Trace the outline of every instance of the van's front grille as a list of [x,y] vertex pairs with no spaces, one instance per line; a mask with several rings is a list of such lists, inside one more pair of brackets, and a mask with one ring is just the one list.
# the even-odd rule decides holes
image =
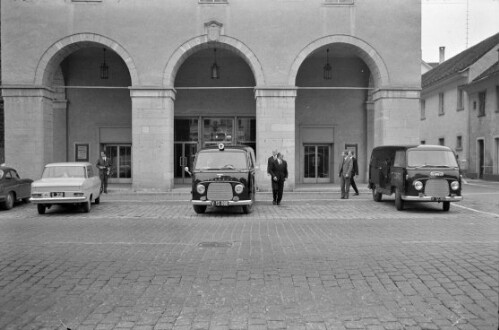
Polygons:
[[447,180],[441,179],[429,179],[431,180],[427,180],[425,188],[425,193],[427,196],[436,197],[445,197],[449,195],[449,186]]
[[211,183],[208,185],[207,196],[208,200],[217,201],[232,200],[233,196],[232,189],[232,187],[230,183]]

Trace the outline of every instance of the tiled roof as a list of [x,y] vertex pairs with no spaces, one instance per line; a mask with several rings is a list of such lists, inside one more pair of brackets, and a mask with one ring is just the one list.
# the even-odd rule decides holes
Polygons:
[[483,79],[493,75],[499,73],[499,61],[498,61],[486,70],[473,80],[473,82],[476,82]]
[[433,84],[467,68],[483,56],[494,47],[499,44],[499,33],[494,35],[471,47],[444,62],[422,75],[422,89]]

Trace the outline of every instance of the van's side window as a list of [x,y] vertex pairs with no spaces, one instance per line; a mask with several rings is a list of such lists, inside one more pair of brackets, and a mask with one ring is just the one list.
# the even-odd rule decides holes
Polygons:
[[401,150],[397,151],[396,151],[394,163],[394,167],[405,167],[406,165],[405,155],[405,151]]

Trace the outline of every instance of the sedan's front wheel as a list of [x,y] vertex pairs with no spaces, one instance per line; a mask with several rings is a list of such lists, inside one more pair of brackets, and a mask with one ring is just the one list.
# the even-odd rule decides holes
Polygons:
[[91,208],[91,202],[89,197],[89,200],[83,203],[82,204],[82,209],[84,213],[89,213],[89,212]]
[[193,207],[194,211],[198,214],[202,214],[205,213],[207,207],[203,205],[193,205]]
[[41,215],[45,214],[46,208],[47,207],[43,204],[38,204],[37,207],[38,213]]

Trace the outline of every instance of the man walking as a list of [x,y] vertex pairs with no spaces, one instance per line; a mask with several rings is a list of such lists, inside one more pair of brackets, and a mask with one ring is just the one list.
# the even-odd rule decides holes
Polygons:
[[354,180],[354,176],[358,175],[358,165],[357,160],[353,151],[349,151],[349,154],[352,160],[352,166],[353,164],[352,172],[350,178],[350,184],[353,189],[354,189],[355,193],[354,195],[359,195],[359,193],[358,189]]
[[[273,187],[273,183],[274,183],[273,177],[270,171],[274,163],[277,162],[277,158],[278,152],[276,149],[272,151],[272,157],[271,155],[268,159],[267,169],[267,173],[271,178],[271,187]],[[276,201],[274,197],[273,204],[276,204]]]
[[270,168],[270,174],[272,178],[273,205],[279,205],[282,199],[284,183],[288,176],[287,163],[283,158],[282,154],[278,153],[277,156],[277,161],[273,162]]
[[349,197],[350,181],[350,177],[352,172],[353,166],[353,162],[351,157],[349,156],[348,151],[345,150],[342,155],[343,155],[343,159],[341,165],[339,169],[339,173],[341,189],[341,199],[348,199]]
[[102,151],[99,159],[96,166],[99,170],[99,174],[101,181],[101,192],[107,193],[108,179],[111,169],[112,165],[112,161],[106,155],[104,151]]

